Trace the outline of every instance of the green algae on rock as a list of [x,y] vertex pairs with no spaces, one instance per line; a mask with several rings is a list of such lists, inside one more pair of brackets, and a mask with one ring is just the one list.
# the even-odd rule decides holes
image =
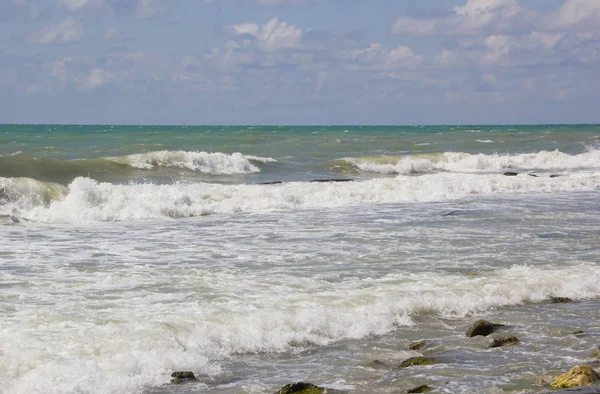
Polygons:
[[492,343],[489,346],[489,348],[493,348],[507,346],[516,345],[519,343],[519,339],[514,336],[509,336],[511,337],[503,337],[494,339]]
[[414,342],[409,344],[408,347],[409,350],[417,351],[421,349],[426,345],[426,341],[423,340],[423,341]]
[[311,383],[302,382],[298,382],[284,386],[273,394],[325,394],[329,391],[325,388],[317,386]]
[[171,373],[171,383],[174,384],[178,384],[182,383],[186,381],[193,381],[197,380],[193,372],[189,371],[176,371]]
[[553,389],[569,388],[581,386],[591,385],[595,382],[600,378],[596,372],[589,366],[585,365],[579,365],[572,368],[566,373],[558,377],[550,386]]
[[503,324],[493,323],[486,320],[477,320],[471,327],[467,332],[466,336],[470,337],[479,336],[486,336],[492,333],[496,328],[504,326]]
[[412,357],[403,361],[397,368],[399,369],[401,368],[405,368],[413,366],[422,365],[431,365],[436,363],[436,362],[433,358],[420,356],[418,357]]
[[551,297],[550,300],[551,303],[569,303],[574,301],[570,298],[566,297]]

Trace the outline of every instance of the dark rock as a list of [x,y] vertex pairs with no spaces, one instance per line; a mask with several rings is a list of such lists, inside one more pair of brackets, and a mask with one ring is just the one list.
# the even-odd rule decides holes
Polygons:
[[405,368],[413,366],[422,365],[430,365],[435,364],[435,360],[429,357],[424,357],[421,356],[417,357],[412,357],[408,359],[403,361],[399,366],[398,368]]
[[268,181],[270,182],[265,182],[259,183],[262,185],[268,185],[281,184],[284,182],[280,181]]
[[548,177],[553,178],[561,177],[564,175],[555,174],[553,174]]
[[427,385],[421,385],[410,389],[406,391],[406,394],[415,393],[425,393],[429,392],[433,390],[434,389]]
[[582,334],[585,332],[581,330],[576,330],[578,331],[575,331],[571,334],[576,335]]
[[550,300],[551,303],[566,303],[573,302],[573,300],[567,297],[551,297]]
[[484,320],[477,320],[471,327],[467,332],[466,336],[470,337],[479,336],[486,336],[492,333],[496,328],[504,326],[503,324],[492,323],[488,321]]
[[417,351],[421,349],[426,345],[426,341],[417,341],[419,342],[414,342],[409,344],[408,347],[409,350]]
[[386,368],[388,367],[387,364],[379,360],[374,360],[370,362],[369,361],[368,367],[377,369]]
[[300,382],[284,385],[282,388],[275,392],[275,394],[322,394],[327,393],[327,389],[320,387],[310,383]]
[[517,345],[519,342],[518,338],[517,338],[513,336],[509,336],[511,337],[507,337],[497,338],[493,340],[493,341],[489,346],[489,348],[493,348],[506,346]]
[[506,172],[505,172],[501,175],[508,176],[516,176],[520,173],[516,172],[508,171]]
[[530,173],[526,174],[533,177],[538,177],[538,175]]
[[187,381],[193,381],[197,380],[193,372],[189,371],[176,371],[171,373],[171,383],[175,384],[179,384],[184,382]]
[[312,180],[309,182],[349,182],[354,181],[353,179],[341,178],[336,178],[332,179],[318,179]]
[[600,346],[598,347],[592,352],[592,356],[598,359],[599,361],[600,359]]

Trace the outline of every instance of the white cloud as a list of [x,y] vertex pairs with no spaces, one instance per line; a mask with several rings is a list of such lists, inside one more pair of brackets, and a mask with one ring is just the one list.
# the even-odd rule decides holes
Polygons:
[[58,43],[66,43],[78,41],[81,37],[83,32],[83,27],[79,22],[72,18],[69,18],[57,25],[47,27],[38,32],[33,33],[29,35],[28,40],[29,43],[43,45]]
[[557,14],[552,17],[553,21],[549,22],[559,28],[574,28],[579,31],[591,30],[600,28],[600,0],[565,0],[564,4],[560,8]]
[[87,5],[90,1],[91,0],[58,0],[58,3],[62,6],[67,8],[72,11],[76,11],[79,10]]
[[261,25],[250,23],[244,23],[232,26],[236,35],[248,34],[254,36],[258,41],[262,49],[269,52],[298,47],[303,34],[303,30],[293,25],[289,25],[284,22],[279,22],[277,18],[273,18],[266,23]]
[[160,0],[137,0],[137,4],[135,12],[136,16],[143,18],[149,18],[155,16],[159,14],[163,11],[163,6]]
[[398,18],[392,27],[391,32],[395,34],[418,35],[471,35],[483,33],[508,33],[520,29],[533,19],[534,14],[520,7],[516,0],[468,0],[464,5],[453,7],[453,13],[446,17],[418,18],[403,16]]
[[389,51],[385,49],[378,43],[371,43],[368,47],[351,50],[341,54],[342,58],[350,60],[354,62],[354,66],[350,66],[350,68],[392,69],[401,68],[414,68],[420,65],[424,57],[415,54],[411,48],[404,46],[400,46]]
[[55,61],[52,66],[51,75],[56,78],[61,79],[59,80],[65,81],[69,78],[68,77],[67,65],[72,62],[72,58],[64,58]]
[[97,89],[97,88],[110,82],[114,79],[113,75],[107,71],[103,69],[98,67],[94,67],[86,78],[81,81],[80,89],[84,90],[93,91]]

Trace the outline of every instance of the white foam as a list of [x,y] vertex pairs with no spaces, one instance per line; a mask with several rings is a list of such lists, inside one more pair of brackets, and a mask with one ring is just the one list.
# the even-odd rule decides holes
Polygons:
[[[549,296],[559,295],[576,299],[600,297],[600,266],[592,263],[565,263],[559,267],[514,266],[477,277],[430,272],[389,274],[380,278],[352,278],[336,283],[312,277],[274,274],[267,279],[258,272],[209,271],[192,269],[170,272],[144,268],[152,272],[114,271],[108,277],[79,271],[76,278],[64,271],[54,282],[44,282],[46,287],[35,291],[35,302],[51,302],[52,308],[41,310],[25,303],[20,313],[3,322],[0,337],[2,347],[0,373],[6,392],[15,394],[92,392],[105,393],[137,393],[145,386],[157,386],[168,381],[168,371],[185,368],[205,374],[219,373],[217,361],[239,353],[289,350],[292,343],[310,343],[322,345],[345,339],[355,339],[384,334],[400,326],[412,325],[412,316],[424,311],[451,318],[483,313],[497,307],[547,300]],[[179,297],[166,293],[143,291],[144,287],[156,289],[163,285],[162,281],[170,281],[187,290]],[[102,294],[113,294],[117,299],[94,303],[94,295],[103,299]],[[114,292],[105,293],[107,284]]]
[[482,172],[499,171],[509,169],[534,170],[552,170],[591,169],[596,170],[600,168],[600,150],[590,150],[579,154],[571,155],[557,151],[542,151],[535,153],[518,154],[514,155],[487,154],[472,154],[461,152],[448,152],[441,154],[431,154],[404,156],[396,158],[386,157],[364,158],[349,158],[343,159],[360,170],[367,172],[389,174],[404,174],[440,171],[469,172]]
[[600,173],[574,173],[567,176],[554,178],[544,177],[531,177],[524,174],[514,177],[508,177],[497,174],[473,174],[442,173],[419,176],[400,176],[396,178],[379,179],[357,182],[331,183],[286,183],[278,185],[224,185],[203,183],[160,185],[150,184],[116,185],[108,183],[100,183],[88,178],[76,178],[69,186],[69,191],[64,199],[52,202],[48,205],[37,205],[31,201],[26,201],[18,207],[20,216],[39,221],[76,223],[192,217],[218,213],[258,212],[345,207],[366,204],[425,202],[456,200],[472,195],[484,195],[496,193],[551,193],[565,191],[594,190],[600,187]]
[[245,156],[240,153],[227,154],[218,152],[214,153],[187,151],[170,151],[164,150],[118,157],[113,157],[108,159],[118,162],[126,164],[136,168],[147,169],[158,167],[170,167],[181,168],[199,172],[206,174],[243,174],[260,172],[259,168],[250,162],[252,161],[266,163],[275,161],[275,159],[255,156]]

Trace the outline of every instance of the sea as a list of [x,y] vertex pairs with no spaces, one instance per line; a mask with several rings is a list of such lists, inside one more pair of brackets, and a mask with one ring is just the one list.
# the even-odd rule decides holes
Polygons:
[[[591,353],[600,343],[600,125],[324,126],[117,126],[95,125],[0,125],[0,394],[128,393],[155,394],[224,393],[274,393],[287,383],[308,382],[344,393],[399,393],[425,383],[437,393],[543,393],[552,379],[578,364],[598,365]],[[466,337],[465,332],[479,318],[505,325],[489,336]],[[399,368],[400,362],[415,356],[432,357],[436,364]],[[192,371],[198,380],[182,384],[170,384],[173,371]],[[500,336],[517,336],[518,345],[489,349],[490,342]],[[424,341],[422,349],[409,350],[410,343]]]

